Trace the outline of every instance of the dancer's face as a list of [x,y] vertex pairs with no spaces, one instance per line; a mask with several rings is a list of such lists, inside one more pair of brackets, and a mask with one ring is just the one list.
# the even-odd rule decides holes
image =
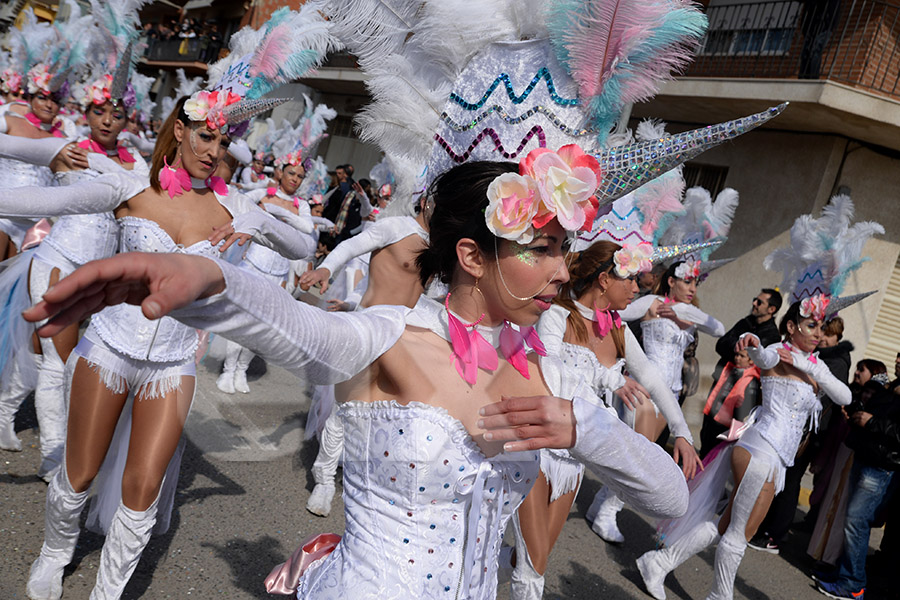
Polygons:
[[284,192],[289,195],[294,195],[305,177],[305,168],[301,165],[287,165],[282,170],[282,174],[280,184]]
[[31,112],[43,123],[48,124],[52,123],[58,114],[61,106],[50,96],[45,96],[41,94],[35,94],[30,101]]
[[637,279],[637,275],[626,278],[620,278],[611,271],[602,273],[598,276],[596,285],[604,292],[602,296],[609,303],[606,307],[602,301],[598,302],[598,307],[616,311],[625,309],[631,302],[639,290]]
[[676,302],[686,303],[690,303],[696,295],[698,283],[696,279],[684,280],[674,277],[670,277],[669,280],[670,291],[669,295],[670,299]]
[[231,140],[227,135],[222,134],[219,130],[211,129],[205,123],[192,123],[189,127],[177,119],[174,131],[176,139],[179,143],[182,165],[188,172],[190,176],[200,179],[205,179],[214,174],[219,164],[224,158]]
[[504,239],[497,239],[497,259],[486,261],[484,273],[479,284],[488,305],[487,312],[496,323],[505,319],[520,325],[533,325],[544,311],[550,308],[553,298],[558,294],[560,286],[570,279],[565,261],[565,250],[568,246],[565,230],[555,220],[536,232],[533,242],[523,245]]
[[124,108],[115,106],[108,101],[101,105],[92,104],[86,111],[86,119],[91,131],[91,138],[102,146],[111,149],[116,147],[118,135],[122,132],[127,122]]
[[790,322],[787,325],[791,343],[798,348],[805,352],[813,352],[822,339],[824,334],[823,330],[824,324],[811,317],[806,319],[801,317],[798,323]]

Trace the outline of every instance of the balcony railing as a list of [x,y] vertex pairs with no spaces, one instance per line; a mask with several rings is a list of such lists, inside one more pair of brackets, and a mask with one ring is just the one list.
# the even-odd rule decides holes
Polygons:
[[181,62],[201,62],[210,63],[215,61],[218,57],[221,44],[202,38],[194,38],[163,40],[150,40],[144,55],[147,60],[152,61]]
[[708,6],[709,29],[701,44],[701,50],[684,75],[719,77],[829,79],[900,99],[900,6],[885,1],[869,0],[774,0],[761,2]]

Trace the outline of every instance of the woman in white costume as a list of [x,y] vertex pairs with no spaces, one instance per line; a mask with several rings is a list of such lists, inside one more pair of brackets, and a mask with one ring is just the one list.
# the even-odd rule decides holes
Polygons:
[[[539,473],[540,446],[573,447],[573,454],[593,467],[630,501],[652,514],[682,512],[686,487],[680,470],[658,447],[636,434],[596,403],[580,399],[593,394],[569,381],[565,399],[549,397],[539,363],[516,350],[499,359],[495,345],[511,321],[526,327],[535,323],[567,278],[563,259],[564,227],[555,219],[536,232],[525,250],[534,259],[529,265],[516,258],[510,237],[519,233],[500,227],[496,238],[487,227],[489,184],[498,177],[516,174],[517,164],[478,162],[455,167],[436,182],[431,244],[419,261],[423,281],[437,275],[452,288],[443,302],[422,298],[416,308],[378,307],[352,313],[325,313],[292,299],[287,293],[229,265],[189,256],[138,256],[133,263],[123,257],[90,265],[63,282],[46,297],[53,302],[74,301],[74,305],[42,304],[27,315],[35,319],[57,310],[79,317],[109,301],[142,301],[145,313],[155,318],[200,296],[210,297],[173,313],[180,321],[225,335],[318,384],[336,383],[346,434],[344,456],[346,530],[342,540],[301,575],[297,589],[288,576],[283,583],[303,598],[388,597],[444,598],[448,593],[474,598],[495,598],[497,562],[504,527]],[[149,276],[154,293],[129,283],[138,271]],[[76,299],[85,286],[104,290],[90,298]],[[112,292],[122,284],[135,291],[124,295]],[[269,307],[263,314],[252,309],[259,304]],[[510,430],[510,422],[525,426]]]
[[[298,230],[298,236],[308,244],[306,256],[311,257],[315,252],[314,225],[311,217],[308,203],[295,195],[305,176],[305,168],[299,153],[291,153],[281,159],[282,171],[278,188],[269,188],[245,194],[250,198],[258,201],[260,207]],[[218,389],[228,394],[251,392],[246,377],[246,373],[255,353],[230,341],[226,345],[223,370],[216,382]],[[291,261],[274,250],[258,244],[250,243],[244,254],[242,265],[284,288],[291,265]]]
[[[747,430],[730,452],[723,452],[715,459],[727,469],[729,464],[735,481],[734,491],[728,506],[717,526],[713,520],[701,519],[698,525],[665,537],[666,548],[644,554],[636,562],[648,592],[659,600],[666,598],[663,583],[666,575],[689,558],[717,541],[714,584],[707,598],[719,600],[732,598],[735,575],[747,544],[764,517],[774,496],[783,486],[785,469],[792,464],[807,420],[816,419],[821,407],[818,394],[825,393],[839,405],[849,404],[851,395],[848,387],[833,376],[827,366],[813,354],[822,334],[825,312],[819,296],[811,302],[793,302],[779,325],[785,341],[763,348],[753,334],[744,334],[735,349],[746,349],[756,365],[760,367],[763,400],[754,425]],[[695,511],[694,497],[693,493],[690,520],[708,513],[699,498]],[[714,478],[717,471],[715,464],[710,464],[706,477]],[[716,485],[714,489],[721,493],[722,486]]]
[[[574,379],[581,381],[596,392],[607,406],[611,406],[613,395],[629,407],[652,410],[652,405],[644,400],[652,396],[673,415],[673,429],[676,433],[675,461],[684,460],[684,477],[692,478],[700,462],[691,444],[690,433],[675,399],[644,354],[629,328],[623,326],[617,312],[626,308],[637,291],[636,276],[651,266],[650,252],[644,255],[609,241],[598,241],[575,256],[569,265],[569,282],[563,286],[553,306],[541,316],[538,332],[549,356],[561,357],[561,364],[552,361],[553,368],[562,367],[562,371],[547,381]],[[516,566],[512,576],[512,598],[540,598],[549,554],[569,514],[582,480],[584,466],[564,450],[542,450],[541,475],[516,515]],[[519,259],[529,260],[528,254],[523,250]]]
[[[656,294],[647,295],[630,304],[620,315],[623,321],[641,320],[644,353],[656,369],[673,397],[677,398],[682,386],[681,377],[684,350],[693,340],[697,330],[716,337],[724,335],[724,327],[720,322],[689,303],[695,298],[700,275],[699,262],[675,261],[663,276]],[[659,403],[655,394],[651,399],[653,410],[628,415],[629,422],[633,417],[634,429],[652,440],[658,438],[668,422],[677,437],[694,444],[687,427],[674,426],[685,421],[678,403]],[[611,542],[621,542],[625,539],[616,525],[616,516],[623,506],[623,501],[605,489],[600,489],[587,514],[593,530],[605,540]]]
[[[127,96],[125,81],[114,82],[112,75],[104,75],[87,86],[85,117],[90,128],[89,137],[67,144],[65,140],[39,142],[0,135],[0,153],[34,164],[49,165],[57,185],[67,185],[92,179],[103,173],[130,173],[145,180],[149,173],[146,162],[117,143],[117,137],[125,126],[127,111],[134,105],[118,96]],[[29,266],[23,266],[32,303],[36,302],[51,285],[89,261],[111,256],[117,251],[119,228],[111,211],[105,213],[61,216],[35,250]],[[66,408],[63,385],[65,363],[78,340],[78,324],[74,324],[51,339],[40,339],[41,363],[35,393],[35,404],[40,426],[42,463],[37,474],[49,481],[60,463],[65,437]],[[12,433],[13,417],[21,399],[4,396],[0,401],[0,447],[9,448],[7,442],[19,442],[6,434]]]

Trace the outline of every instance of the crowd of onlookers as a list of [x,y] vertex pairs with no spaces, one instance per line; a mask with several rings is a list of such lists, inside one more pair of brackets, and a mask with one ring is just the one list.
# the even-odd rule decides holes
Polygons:
[[151,55],[157,43],[178,41],[178,53],[182,55],[196,53],[196,60],[209,63],[216,62],[223,47],[223,33],[215,20],[209,19],[203,21],[187,17],[179,21],[175,18],[157,23],[145,23],[143,27],[142,40],[147,46],[146,54]]

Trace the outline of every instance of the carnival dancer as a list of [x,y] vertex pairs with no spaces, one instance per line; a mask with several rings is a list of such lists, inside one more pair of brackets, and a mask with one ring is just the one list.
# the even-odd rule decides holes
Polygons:
[[[672,413],[680,416],[675,399],[644,354],[630,330],[623,326],[617,311],[625,309],[637,291],[636,277],[651,268],[654,255],[649,243],[624,247],[606,240],[598,240],[569,260],[569,282],[563,285],[552,307],[541,316],[537,329],[548,355],[561,357],[561,372],[555,374],[548,365],[544,372],[551,371],[548,382],[577,378],[597,392],[604,405],[611,407],[613,394],[629,407],[639,407],[651,396],[661,405],[673,406]],[[520,507],[513,522],[516,529],[516,567],[512,577],[512,598],[539,598],[543,587],[543,577],[549,555],[572,507],[583,477],[583,465],[563,450],[542,450],[540,473],[531,492]],[[676,440],[674,462],[682,461],[685,478],[692,478],[699,465],[687,425],[682,417],[675,421]],[[667,256],[664,249],[656,258]]]
[[[636,561],[647,591],[656,599],[665,599],[664,577],[681,563],[717,541],[714,584],[708,599],[732,599],[735,575],[747,545],[767,511],[774,495],[783,488],[785,469],[792,465],[807,419],[815,429],[821,407],[819,396],[826,393],[838,406],[851,402],[850,389],[836,378],[815,353],[826,319],[869,294],[838,298],[848,274],[861,266],[860,256],[864,242],[874,233],[883,233],[883,228],[876,223],[849,224],[854,210],[849,198],[838,196],[824,210],[819,220],[805,214],[796,220],[791,230],[791,248],[776,250],[765,259],[766,268],[784,270],[785,278],[782,288],[791,295],[793,301],[778,327],[784,340],[763,348],[754,334],[742,334],[735,351],[746,350],[761,373],[762,402],[753,425],[746,429],[736,444],[722,444],[710,454],[714,457],[692,488],[690,509],[683,518],[660,524],[659,535],[666,548],[646,553]],[[713,520],[715,508],[730,472],[736,484],[728,506],[717,526]]]
[[[148,321],[133,308],[120,306],[95,317],[75,351],[77,359],[69,362],[72,373],[66,456],[48,491],[44,546],[32,569],[26,590],[31,598],[57,598],[61,595],[63,569],[72,557],[78,534],[78,518],[86,500],[88,489],[103,460],[128,393],[134,394],[128,458],[120,484],[122,498],[109,526],[92,599],[120,597],[156,522],[166,470],[179,442],[194,390],[196,331],[172,320]],[[50,196],[40,189],[22,188],[0,194],[0,215],[95,213],[113,209],[122,228],[121,250],[217,255],[220,240],[230,237],[225,244],[252,239],[277,247],[290,258],[304,256],[308,249],[293,229],[275,220],[238,194],[220,196],[216,192],[228,193],[225,183],[213,175],[232,135],[246,130],[247,119],[284,101],[256,97],[307,71],[335,43],[316,7],[305,7],[298,13],[281,10],[272,15],[279,20],[259,35],[260,51],[272,50],[263,36],[291,37],[291,45],[277,45],[278,53],[287,51],[295,70],[262,70],[244,98],[223,90],[199,92],[165,122],[154,156],[148,190],[127,175],[104,175],[90,182],[59,188]],[[304,28],[305,36],[289,34],[294,28]],[[263,66],[274,59],[272,55],[259,57]]]
[[[311,257],[315,252],[314,227],[308,203],[295,195],[305,176],[302,155],[298,152],[294,152],[280,158],[282,172],[277,189],[273,187],[260,191],[265,193],[258,201],[263,209],[296,229],[299,237],[307,244],[306,256]],[[215,382],[218,389],[228,394],[250,392],[246,373],[255,353],[230,341],[225,345],[225,358],[222,372]],[[290,268],[290,260],[269,248],[251,242],[244,252],[242,265],[278,285],[285,287]],[[246,195],[252,199],[256,199],[252,191]]]
[[[379,219],[363,232],[338,244],[315,271],[308,272],[299,278],[302,290],[318,284],[323,294],[327,291],[331,275],[340,271],[352,259],[371,254],[365,290],[356,308],[362,309],[377,305],[415,306],[424,289],[415,265],[416,258],[427,246],[429,237],[426,219],[424,189],[409,199],[396,198],[397,206],[415,206],[415,216],[388,216]],[[343,427],[340,419],[333,409],[335,395],[333,386],[317,386],[314,391],[306,427],[307,440],[317,434],[319,438],[319,450],[312,469],[315,486],[307,502],[307,511],[324,517],[329,515],[334,494],[337,468],[343,449]]]

